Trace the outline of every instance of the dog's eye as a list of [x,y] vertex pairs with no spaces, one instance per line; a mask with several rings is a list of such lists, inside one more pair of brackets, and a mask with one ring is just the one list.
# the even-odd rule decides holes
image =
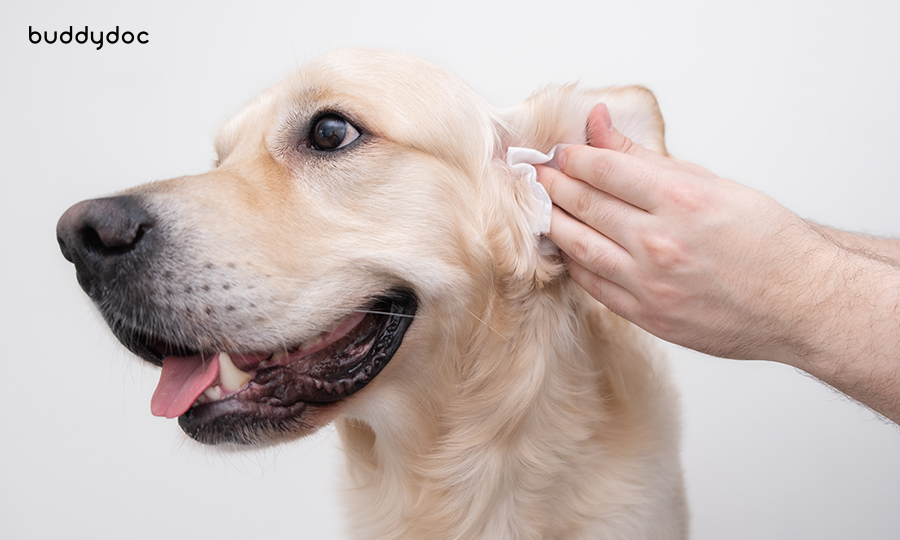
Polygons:
[[329,114],[319,118],[315,121],[309,138],[310,146],[317,150],[328,151],[339,149],[355,141],[360,135],[357,129],[346,120],[334,114]]

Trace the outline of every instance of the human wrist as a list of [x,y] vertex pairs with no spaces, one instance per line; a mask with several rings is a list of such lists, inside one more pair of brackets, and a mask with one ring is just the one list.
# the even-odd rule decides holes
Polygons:
[[[802,244],[790,252],[797,256],[790,272],[772,272],[773,293],[770,299],[781,297],[781,302],[771,301],[768,323],[770,340],[757,358],[778,361],[806,372],[858,401],[895,422],[900,422],[900,316],[900,267],[885,258],[872,256],[865,251],[845,247],[821,235],[820,241]],[[787,280],[791,275],[803,277],[798,281]]]
[[[873,376],[880,369],[892,371],[900,344],[896,330],[897,322],[897,310],[900,305],[900,272],[892,265],[843,248],[836,248],[830,254],[830,264],[819,267],[817,272],[818,286],[813,294],[799,299],[794,310],[796,322],[785,336],[789,347],[780,360],[804,371],[859,399],[860,388],[876,384],[879,377]],[[823,254],[823,261],[829,258]]]
[[809,372],[821,370],[815,365],[833,359],[835,332],[832,326],[836,325],[848,307],[847,297],[856,294],[846,289],[847,276],[858,273],[860,262],[858,256],[810,230],[810,234],[793,249],[794,258],[782,273],[772,276],[773,281],[780,284],[776,293],[778,301],[773,303],[773,321],[771,327],[775,335],[772,350],[768,358]]

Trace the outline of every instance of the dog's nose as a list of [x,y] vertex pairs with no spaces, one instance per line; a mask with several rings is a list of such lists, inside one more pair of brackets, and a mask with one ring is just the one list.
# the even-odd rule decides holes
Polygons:
[[136,196],[119,196],[82,201],[69,208],[61,217],[57,225],[57,238],[64,257],[75,264],[79,281],[87,292],[98,280],[107,282],[116,276],[122,260],[130,258],[141,248],[146,234],[153,226],[152,218]]

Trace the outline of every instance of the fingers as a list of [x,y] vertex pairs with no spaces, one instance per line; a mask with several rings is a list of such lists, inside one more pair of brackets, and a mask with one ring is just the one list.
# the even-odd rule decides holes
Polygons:
[[617,284],[590,271],[569,256],[564,256],[569,275],[593,297],[599,301],[616,314],[626,318],[633,314],[638,305],[636,297],[626,289]]
[[554,204],[564,209],[572,216],[621,245],[627,242],[627,231],[632,230],[636,221],[646,212],[584,182],[572,178],[556,170],[538,166],[539,180],[545,188]]
[[[656,165],[650,161],[630,155],[607,149],[600,149],[584,146],[567,147],[562,153],[559,162],[562,172],[571,177],[582,181],[596,188],[643,210],[651,211],[665,202],[661,191],[662,173],[671,171]],[[549,194],[553,201],[553,194]]]
[[553,206],[549,236],[560,249],[567,254],[580,265],[592,273],[614,282],[620,283],[629,272],[633,263],[633,259],[628,251],[611,239],[569,215],[557,206]]

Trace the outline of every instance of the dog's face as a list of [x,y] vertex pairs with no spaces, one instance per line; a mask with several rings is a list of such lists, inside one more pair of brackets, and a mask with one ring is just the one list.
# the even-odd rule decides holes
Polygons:
[[[76,265],[78,279],[122,343],[145,360],[164,367],[152,405],[154,414],[176,418],[187,433],[202,442],[267,442],[302,435],[333,420],[337,414],[381,407],[399,394],[414,394],[433,384],[441,367],[428,364],[433,351],[450,347],[499,283],[553,279],[557,263],[541,259],[527,226],[528,188],[516,182],[501,161],[505,144],[530,128],[512,125],[519,119],[533,124],[533,107],[509,112],[503,120],[457,78],[430,63],[396,53],[340,50],[319,60],[262,94],[222,128],[217,144],[218,162],[208,173],[140,186],[115,197],[78,203],[59,220],[58,235],[64,255]],[[536,146],[583,141],[584,120],[525,140]]]
[[442,319],[432,308],[459,309],[474,292],[472,265],[487,265],[478,195],[493,146],[494,129],[486,107],[459,80],[431,64],[400,55],[359,51],[334,54],[311,65],[264,93],[225,125],[217,141],[218,162],[209,173],[136,187],[115,198],[86,201],[70,209],[59,222],[59,238],[65,255],[75,263],[79,280],[118,337],[134,353],[165,368],[153,402],[154,414],[175,417],[190,435],[204,442],[269,440],[306,432],[330,421],[347,398],[374,380],[403,344],[404,357],[415,357],[416,342],[434,338],[426,334],[412,339],[422,325],[417,319]]

